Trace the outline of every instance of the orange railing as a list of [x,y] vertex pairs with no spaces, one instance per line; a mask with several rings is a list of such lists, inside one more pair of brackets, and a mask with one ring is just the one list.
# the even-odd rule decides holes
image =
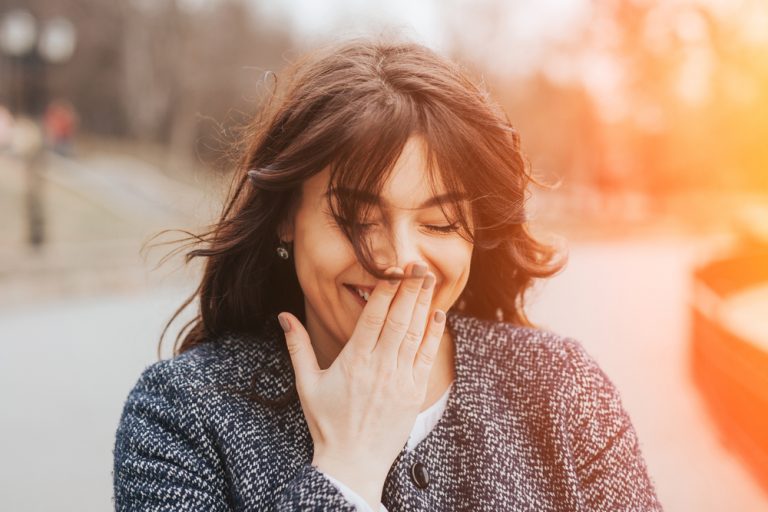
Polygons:
[[[768,246],[744,248],[731,255],[703,265],[695,270],[693,283],[691,359],[694,381],[704,397],[711,414],[727,445],[741,457],[763,486],[768,490],[768,353],[756,342],[733,332],[723,321],[719,314],[724,300],[733,294],[753,286],[768,282]],[[768,322],[768,307],[763,320]]]

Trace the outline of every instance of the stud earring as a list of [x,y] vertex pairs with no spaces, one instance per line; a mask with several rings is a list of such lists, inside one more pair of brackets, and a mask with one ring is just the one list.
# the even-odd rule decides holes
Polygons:
[[276,250],[276,251],[280,258],[285,259],[283,260],[288,260],[290,256],[285,242],[281,240]]

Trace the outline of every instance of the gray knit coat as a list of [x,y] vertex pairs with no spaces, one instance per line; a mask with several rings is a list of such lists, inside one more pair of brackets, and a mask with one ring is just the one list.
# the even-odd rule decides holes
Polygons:
[[[444,414],[429,435],[411,452],[404,447],[388,473],[381,498],[388,511],[661,511],[637,438],[615,386],[576,340],[544,330],[485,320],[449,311],[446,323],[455,341],[456,378]],[[253,390],[274,399],[293,386],[294,374],[277,321],[272,319],[258,335],[226,335],[199,345],[174,358],[149,365],[127,398],[116,434],[113,477],[115,509],[121,511],[355,511],[336,487],[312,465],[313,443],[298,400],[279,410],[258,404],[241,393]]]

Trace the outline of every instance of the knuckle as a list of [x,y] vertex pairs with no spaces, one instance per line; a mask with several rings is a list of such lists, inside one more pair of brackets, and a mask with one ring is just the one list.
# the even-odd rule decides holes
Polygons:
[[405,290],[409,292],[416,293],[420,291],[421,289],[421,280],[411,279],[410,279],[405,282],[404,286]]
[[376,370],[376,376],[378,382],[385,382],[392,378],[395,373],[395,369],[389,365],[380,365]]
[[431,299],[430,294],[426,293],[420,293],[418,298],[417,300],[417,304],[423,307],[428,307],[431,303]]
[[418,358],[421,363],[422,364],[426,366],[430,366],[434,364],[435,360],[435,358],[433,354],[421,351],[418,355]]
[[352,350],[344,354],[344,361],[349,363],[352,368],[355,369],[366,367],[370,364],[371,360],[371,355],[369,352],[361,350]]
[[410,330],[406,333],[402,343],[410,347],[413,346],[417,347],[421,344],[422,334],[423,333]]
[[286,343],[286,346],[288,351],[291,356],[295,356],[299,354],[301,352],[302,348],[301,344],[296,342],[295,340],[291,340]]
[[408,330],[409,324],[408,322],[405,322],[395,318],[389,317],[387,320],[387,324],[388,328],[395,332],[399,334],[404,334]]
[[386,286],[380,286],[381,293],[387,296],[393,296],[396,294],[400,287],[400,283],[396,284],[398,285],[393,285],[389,283],[388,282]]
[[285,345],[288,350],[288,353],[294,356],[300,352],[301,348],[301,346],[297,343],[295,341],[289,340]]
[[371,329],[378,329],[382,326],[384,322],[384,318],[382,316],[375,314],[368,313],[363,315],[362,320],[364,327]]

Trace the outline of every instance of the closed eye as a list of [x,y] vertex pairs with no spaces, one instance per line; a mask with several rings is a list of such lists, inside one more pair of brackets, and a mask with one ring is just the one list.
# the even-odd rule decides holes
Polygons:
[[[437,233],[445,234],[458,231],[460,225],[458,221],[449,225],[423,225],[428,230]],[[351,225],[351,222],[345,218],[327,213],[327,215],[333,219],[337,224],[344,225]],[[359,223],[358,226],[362,231],[366,231],[377,225],[377,223]]]
[[[430,225],[425,225],[425,228],[431,231],[439,233],[449,233],[457,231],[459,227],[459,223],[455,223],[453,224],[444,226]],[[374,223],[364,223],[359,225],[362,230],[366,230],[377,224]]]
[[450,225],[444,226],[426,225],[425,227],[430,230],[441,233],[448,233],[457,231],[459,227],[459,223],[455,223]]

